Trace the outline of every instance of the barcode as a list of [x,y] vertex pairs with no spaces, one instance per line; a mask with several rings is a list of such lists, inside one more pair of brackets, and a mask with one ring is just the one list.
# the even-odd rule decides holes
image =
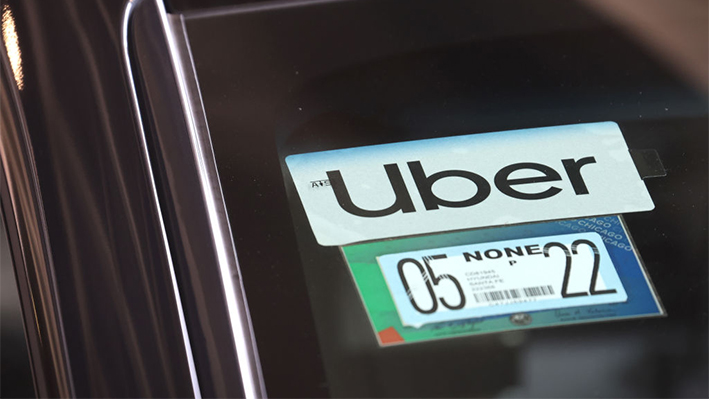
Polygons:
[[526,288],[494,291],[474,294],[474,299],[478,302],[489,302],[516,299],[524,297],[535,297],[540,296],[553,295],[554,291],[551,285],[546,286],[530,287]]

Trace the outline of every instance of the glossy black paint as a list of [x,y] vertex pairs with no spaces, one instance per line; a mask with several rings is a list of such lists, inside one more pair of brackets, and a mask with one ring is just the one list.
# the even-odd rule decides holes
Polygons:
[[0,103],[6,105],[1,108],[0,129],[2,142],[0,146],[1,169],[0,184],[3,218],[6,223],[2,228],[7,228],[18,292],[28,346],[32,348],[29,361],[33,366],[32,374],[36,383],[36,393],[41,396],[67,396],[73,394],[73,389],[67,351],[64,342],[64,333],[58,306],[53,267],[48,252],[47,234],[30,150],[22,108],[11,106],[19,101],[17,87],[10,71],[9,60],[3,51],[0,60],[2,67],[2,79]]
[[[32,330],[33,318],[26,318],[35,370],[44,369],[44,374],[35,374],[38,395],[45,396],[112,397],[190,397],[194,392],[171,278],[169,257],[160,226],[157,206],[133,105],[123,57],[122,26],[127,3],[123,1],[2,1],[11,8],[15,17],[24,71],[24,86],[17,97],[2,107],[15,107],[18,129],[3,132],[3,144],[15,134],[18,142],[27,139],[21,153],[13,153],[26,168],[28,182],[36,182],[36,191],[31,198],[44,218],[27,213],[26,204],[11,203],[7,195],[3,195],[3,209],[10,225],[34,224],[46,229],[42,247],[47,259],[35,269],[27,267],[28,286],[20,285],[24,306],[33,306],[59,320],[53,327],[41,322]],[[45,287],[33,285],[40,274],[54,278]],[[13,254],[17,260],[27,255],[26,248],[15,245]],[[36,298],[44,298],[55,307],[42,308]],[[13,231],[10,239],[19,244],[18,231]],[[54,348],[43,340],[47,337],[57,343]],[[46,290],[56,282],[55,292]],[[61,374],[61,365],[71,370]],[[66,352],[59,351],[64,343]]]
[[11,398],[33,398],[37,397],[35,392],[24,325],[24,318],[17,288],[17,279],[9,243],[3,218],[0,217],[0,263],[0,321],[0,379],[0,397]]

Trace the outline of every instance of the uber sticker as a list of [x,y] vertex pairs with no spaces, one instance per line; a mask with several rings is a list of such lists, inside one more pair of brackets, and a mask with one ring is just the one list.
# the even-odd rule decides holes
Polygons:
[[584,322],[664,315],[663,310],[633,246],[620,216],[612,216],[518,225],[403,238],[343,246],[342,250],[380,343],[386,345],[496,332],[515,329],[545,327]]
[[370,146],[287,156],[286,162],[318,243],[327,246],[338,246],[381,239],[481,227],[652,210],[654,206],[633,162],[619,127],[614,122],[604,122],[468,135]]

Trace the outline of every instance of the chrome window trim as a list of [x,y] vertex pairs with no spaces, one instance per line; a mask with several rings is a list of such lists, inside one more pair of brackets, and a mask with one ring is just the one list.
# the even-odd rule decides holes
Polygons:
[[173,66],[178,78],[178,86],[190,133],[195,159],[199,166],[202,193],[205,197],[222,279],[230,315],[230,320],[246,398],[266,397],[266,392],[260,366],[252,327],[240,274],[237,257],[217,169],[202,100],[182,16],[168,16],[162,1],[156,0],[162,16],[162,22],[171,52]]
[[260,365],[256,343],[239,267],[237,256],[217,168],[196,73],[182,17],[168,16],[167,27],[172,27],[176,43],[173,49],[177,55],[176,61],[182,74],[181,89],[185,90],[186,112],[190,117],[190,129],[195,158],[200,165],[199,173],[203,183],[203,191],[209,212],[210,220],[214,233],[213,237],[219,258],[219,265],[227,298],[233,332],[246,398],[267,397]]
[[[234,345],[233,349],[237,359],[245,398],[266,397],[266,392],[256,347],[253,330],[248,310],[232,235],[219,179],[198,83],[191,57],[191,52],[184,28],[182,16],[168,14],[162,1],[158,0],[138,0],[127,5],[124,21],[124,34],[123,51],[127,67],[136,116],[141,121],[140,101],[136,88],[137,82],[131,71],[137,61],[131,58],[130,45],[128,33],[132,10],[141,3],[145,6],[155,7],[158,12],[163,35],[169,51],[170,63],[180,97],[180,102],[189,137],[194,162],[197,166],[200,185],[199,191],[206,209],[211,236],[210,240],[215,252]],[[154,175],[154,166],[151,162],[145,128],[141,123],[141,142],[145,159],[151,170],[152,188],[155,198],[159,201]],[[161,229],[165,237],[165,212],[161,209]],[[194,359],[190,355],[190,364],[194,372]],[[166,238],[165,246],[169,248],[169,243]]]
[[[135,80],[132,73],[128,42],[128,28],[134,6],[144,0],[129,0],[126,4],[122,20],[121,32],[122,54],[124,58],[125,66],[124,70],[128,78],[132,102],[142,147],[141,151],[150,182],[150,191],[156,206],[161,236],[166,252],[171,253],[163,219],[163,214],[157,192],[154,175],[149,155],[135,84]],[[172,286],[174,291],[179,318],[191,380],[194,398],[202,398],[196,371],[190,341],[186,325],[179,287],[177,283],[173,261],[171,256],[167,256]],[[160,1],[156,0],[157,4],[162,5]]]

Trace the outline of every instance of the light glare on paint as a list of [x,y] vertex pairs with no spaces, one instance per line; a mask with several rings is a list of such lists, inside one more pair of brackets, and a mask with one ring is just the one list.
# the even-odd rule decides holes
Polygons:
[[22,90],[24,86],[24,79],[22,67],[21,51],[19,45],[18,37],[16,29],[15,20],[9,5],[3,5],[2,14],[2,32],[3,40],[8,56],[15,80],[19,90]]

